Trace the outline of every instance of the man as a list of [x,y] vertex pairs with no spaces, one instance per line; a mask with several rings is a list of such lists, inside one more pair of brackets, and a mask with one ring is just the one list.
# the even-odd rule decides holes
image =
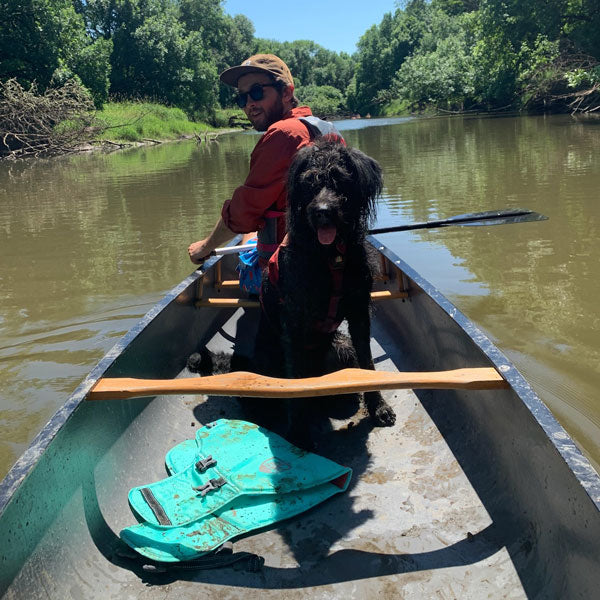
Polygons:
[[190,245],[188,251],[191,261],[201,265],[214,249],[226,243],[237,233],[247,234],[258,231],[258,242],[257,247],[260,262],[263,267],[285,235],[286,178],[293,157],[300,148],[309,144],[316,136],[325,135],[343,139],[331,124],[313,117],[310,108],[306,106],[298,106],[298,101],[294,94],[294,82],[288,67],[279,57],[269,54],[259,54],[249,58],[239,66],[229,68],[219,76],[222,82],[238,89],[237,102],[257,131],[265,131],[252,152],[249,173],[244,183],[234,191],[232,198],[224,203],[220,219],[208,237]]

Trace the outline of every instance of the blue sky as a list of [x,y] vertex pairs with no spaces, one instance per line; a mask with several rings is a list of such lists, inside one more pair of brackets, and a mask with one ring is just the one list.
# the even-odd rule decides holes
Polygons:
[[331,50],[352,53],[356,50],[356,43],[365,31],[374,24],[379,24],[384,14],[395,10],[395,0],[302,0],[298,2],[263,0],[246,1],[240,0],[225,0],[224,5],[225,10],[229,15],[244,14],[253,22],[255,29],[255,36],[282,41],[292,41],[302,39],[310,39]]

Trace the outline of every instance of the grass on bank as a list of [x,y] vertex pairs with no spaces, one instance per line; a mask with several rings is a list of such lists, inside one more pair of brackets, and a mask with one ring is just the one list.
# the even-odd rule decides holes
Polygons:
[[127,101],[123,102],[110,102],[105,104],[102,110],[98,111],[96,115],[96,120],[101,127],[105,128],[97,139],[119,142],[138,142],[149,139],[162,141],[176,139],[186,136],[191,136],[197,133],[214,130],[215,129],[206,123],[190,121],[184,111],[178,108],[167,107],[156,103]]
[[[232,129],[232,119],[237,127],[247,121],[243,112],[236,108],[218,109],[211,119],[211,123],[191,121],[182,109],[170,107],[147,101],[107,102],[102,109],[96,113],[96,123],[105,129],[97,135],[95,139],[123,143],[141,142],[148,140],[167,141],[223,129]],[[383,107],[380,116],[394,116],[410,114],[408,102],[394,101]]]

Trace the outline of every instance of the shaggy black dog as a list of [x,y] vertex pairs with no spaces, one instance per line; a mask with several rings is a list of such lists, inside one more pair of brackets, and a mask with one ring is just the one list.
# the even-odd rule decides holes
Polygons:
[[[322,140],[300,150],[289,169],[288,184],[287,236],[263,277],[261,300],[263,309],[256,342],[253,370],[266,375],[291,378],[317,376],[345,367],[374,368],[370,346],[370,309],[374,267],[365,239],[369,224],[375,215],[375,201],[382,188],[382,172],[377,162],[356,149],[348,148],[341,143]],[[311,410],[317,400],[290,400],[287,404],[287,439],[301,445],[307,446]],[[395,422],[395,414],[379,392],[368,392],[364,397],[369,414],[378,426],[392,426]],[[351,339],[337,331],[338,327],[345,318]]]

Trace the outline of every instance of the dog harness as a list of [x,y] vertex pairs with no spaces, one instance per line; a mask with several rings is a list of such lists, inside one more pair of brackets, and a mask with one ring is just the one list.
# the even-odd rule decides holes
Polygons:
[[[278,219],[282,218],[286,215],[284,211],[269,209],[264,213],[264,225],[258,232],[257,250],[260,263],[265,265],[277,248],[277,225]],[[308,116],[297,118],[307,127],[311,141],[322,137],[327,139],[338,140],[343,143],[345,143],[341,135],[332,123],[323,120],[313,116]]]
[[[329,271],[331,279],[331,291],[328,306],[327,315],[322,319],[316,320],[313,324],[313,329],[321,333],[334,333],[339,327],[343,319],[339,319],[339,305],[342,297],[343,287],[343,278],[346,261],[346,244],[342,241],[336,239],[336,253],[329,257],[328,262]],[[268,267],[268,275],[269,279],[279,296],[279,302],[283,304],[283,299],[279,285],[279,278],[280,274],[279,265],[279,251],[282,246],[287,246],[289,239],[287,233],[282,242],[273,254],[269,260]],[[261,297],[261,305],[265,314],[266,311]]]
[[120,533],[121,538],[140,554],[157,561],[172,562],[193,560],[214,550],[228,540],[274,524],[311,508],[330,497],[347,489],[353,471],[326,458],[298,449],[276,434],[247,421],[220,419],[197,430],[195,439],[182,442],[167,453],[166,462],[170,477],[150,485],[133,488],[129,495],[129,502],[140,523],[123,529]]

